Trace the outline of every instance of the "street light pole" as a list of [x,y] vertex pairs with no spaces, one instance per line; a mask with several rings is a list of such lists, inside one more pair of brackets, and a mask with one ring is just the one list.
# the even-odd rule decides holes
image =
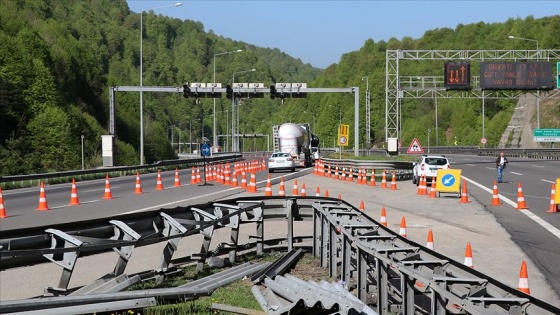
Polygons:
[[[539,49],[539,44],[538,40],[526,38],[518,37],[511,35],[509,35],[508,38],[511,39],[516,39],[528,41],[532,41],[536,43],[537,61],[539,61],[540,52]],[[540,129],[540,90],[537,90],[537,128]]]
[[178,7],[183,5],[179,2],[172,5],[163,6],[144,10],[141,11],[140,37],[140,70],[139,68],[140,76],[140,118],[140,165],[144,165],[144,152],[143,129],[143,93],[142,89],[143,83],[143,12],[162,8],[173,7]]
[[[216,100],[214,97],[213,99],[213,145],[217,147],[216,122]],[[225,52],[216,54],[214,54],[213,63],[213,82],[215,85],[216,81],[216,56],[219,56],[237,52],[243,52],[241,51],[243,50],[239,49],[238,50]],[[211,156],[213,154],[212,150],[211,152]]]
[[84,136],[82,133],[81,138],[81,154],[82,170],[86,169],[85,168],[84,163]]
[[369,79],[366,75],[366,77],[362,77],[362,81],[366,80],[366,85],[365,102],[366,106],[365,110],[366,118],[366,142],[368,146],[370,146],[371,138],[370,140],[371,128],[370,130],[371,126],[370,127],[371,122],[370,113],[371,109],[370,108],[370,98],[369,83]]
[[[235,131],[240,127],[236,126],[235,103],[235,93],[233,93],[232,98],[232,152],[234,152],[239,149],[239,143],[238,138],[236,142],[236,135]],[[234,72],[232,76],[232,90],[234,87],[235,79],[235,75],[238,74],[257,71],[255,70],[257,69],[252,69],[243,71],[235,72]],[[239,115],[239,112],[237,112],[237,115]]]

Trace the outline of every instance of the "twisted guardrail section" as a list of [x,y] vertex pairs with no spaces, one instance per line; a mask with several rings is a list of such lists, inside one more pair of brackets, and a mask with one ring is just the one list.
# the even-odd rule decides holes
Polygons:
[[[230,262],[235,262],[240,250],[251,248],[258,254],[263,254],[265,247],[278,241],[266,237],[265,226],[273,218],[286,218],[286,237],[282,239],[290,250],[307,242],[314,255],[320,258],[321,267],[328,268],[331,277],[355,285],[355,294],[362,302],[374,305],[379,315],[400,312],[406,314],[525,314],[532,315],[560,314],[560,309],[506,285],[488,276],[403,237],[392,231],[345,201],[326,197],[246,197],[130,215],[121,215],[105,219],[12,231],[0,231],[0,265],[3,270],[50,261],[63,269],[59,283],[46,289],[53,295],[45,302],[30,303],[30,300],[0,301],[0,313],[23,312],[40,308],[72,307],[86,300],[90,303],[135,303],[141,295],[147,305],[154,302],[153,297],[172,294],[170,290],[135,293],[91,294],[100,282],[106,283],[124,275],[124,270],[135,248],[162,242],[166,244],[159,258],[159,268],[147,272],[150,278],[160,281],[176,272],[171,262],[180,240],[202,234],[201,249],[186,260],[196,264],[198,270],[204,269],[207,258],[220,253],[227,254]],[[117,261],[111,274],[101,276],[96,282],[74,291],[68,285],[78,258],[107,251],[116,251]],[[215,288],[192,286],[178,290],[178,295],[192,299],[208,294]],[[215,249],[209,248],[215,232],[223,227],[231,231],[229,243],[222,243]],[[255,224],[255,233],[247,244],[238,244],[240,224]],[[312,220],[310,234],[294,236],[294,220]],[[109,286],[113,292],[126,288],[121,281],[115,281]],[[257,272],[257,267],[247,267],[246,273]],[[213,283],[225,284],[227,282],[214,279]]]

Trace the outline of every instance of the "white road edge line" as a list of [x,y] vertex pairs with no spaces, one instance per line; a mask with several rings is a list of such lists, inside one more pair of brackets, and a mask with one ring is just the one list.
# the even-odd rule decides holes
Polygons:
[[521,176],[524,175],[519,173],[513,172],[509,172],[512,174]]
[[473,164],[467,164],[465,165],[472,166],[476,166]]
[[541,179],[541,181],[553,184],[555,184],[555,182],[554,181],[550,181],[545,179]]
[[[523,209],[521,210],[517,210],[517,203],[500,194],[497,196],[506,203],[512,206],[515,210],[520,211],[541,226],[547,230],[556,237],[560,239],[560,230],[556,228],[550,224],[528,210]],[[486,187],[481,184],[463,176],[460,176],[465,180],[474,185],[491,194],[493,193],[493,190]]]
[[532,167],[543,168],[545,167],[541,165],[531,165]]

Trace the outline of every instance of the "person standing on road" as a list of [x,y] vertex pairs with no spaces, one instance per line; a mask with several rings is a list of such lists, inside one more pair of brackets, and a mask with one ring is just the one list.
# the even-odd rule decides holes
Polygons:
[[500,154],[497,158],[496,160],[497,172],[497,182],[499,183],[503,183],[504,171],[508,162],[508,159],[504,156],[504,152],[500,152]]

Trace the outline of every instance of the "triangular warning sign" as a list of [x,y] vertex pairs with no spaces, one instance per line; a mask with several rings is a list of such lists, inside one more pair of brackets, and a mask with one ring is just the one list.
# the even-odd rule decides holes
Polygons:
[[419,142],[415,137],[414,139],[409,147],[407,151],[407,153],[412,154],[420,154],[424,153],[424,151]]

